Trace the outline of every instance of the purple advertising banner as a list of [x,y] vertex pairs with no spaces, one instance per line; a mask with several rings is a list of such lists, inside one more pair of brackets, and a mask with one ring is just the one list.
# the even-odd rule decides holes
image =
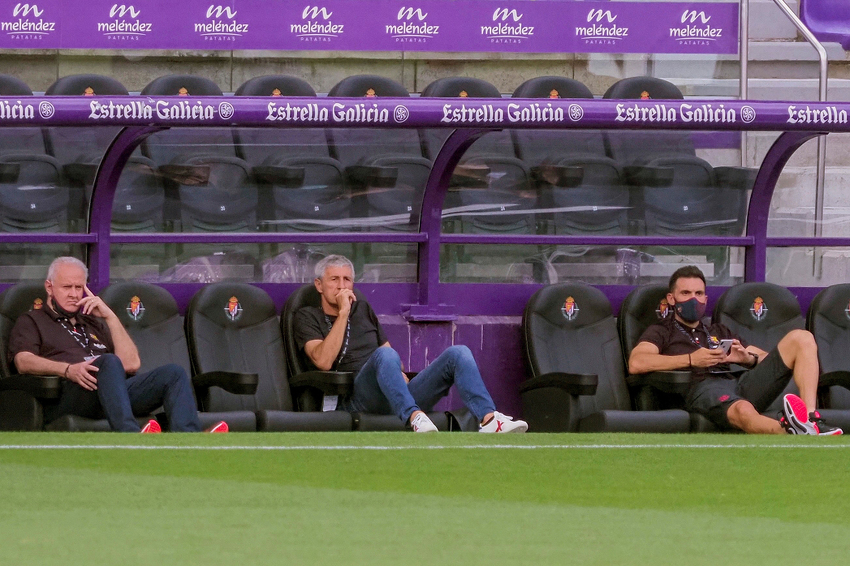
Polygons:
[[15,49],[45,48],[55,49],[305,50],[584,53],[681,53],[736,54],[738,50],[738,2],[707,3],[689,2],[598,2],[513,0],[504,2],[489,0],[421,0],[413,5],[396,0],[328,0],[321,3],[296,3],[289,0],[237,1],[184,0],[180,2],[153,0],[117,3],[113,0],[89,0],[85,3],[49,0],[26,3],[7,0],[0,2],[0,48]]
[[0,97],[0,127],[20,125],[39,126],[85,125],[156,126],[359,127],[468,128],[592,128],[679,129],[699,131],[744,130],[850,132],[850,103],[764,102],[707,99],[659,100],[481,99],[376,98],[222,97],[157,97],[135,96],[113,97],[34,97]]

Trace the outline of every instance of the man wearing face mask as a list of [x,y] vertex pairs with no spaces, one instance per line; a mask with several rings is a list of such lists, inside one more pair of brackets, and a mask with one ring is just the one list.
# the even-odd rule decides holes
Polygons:
[[[667,300],[674,313],[646,329],[629,358],[629,371],[634,374],[656,371],[692,370],[691,386],[686,399],[686,410],[702,414],[721,428],[736,428],[748,433],[835,435],[842,434],[841,429],[827,425],[815,409],[819,370],[816,344],[810,332],[794,329],[781,339],[776,348],[768,353],[753,345],[748,345],[723,324],[706,325],[703,321],[707,302],[705,276],[696,266],[686,266],[677,270],[670,278]],[[792,378],[800,391],[800,396],[785,395],[783,410],[778,421],[761,414],[782,392]],[[731,373],[729,365],[734,363],[749,369],[739,377]],[[722,339],[732,339],[732,346],[727,356],[719,345]]]

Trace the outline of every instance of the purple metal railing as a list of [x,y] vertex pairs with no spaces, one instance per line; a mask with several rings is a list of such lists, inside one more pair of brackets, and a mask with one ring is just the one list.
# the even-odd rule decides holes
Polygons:
[[[405,305],[409,319],[423,321],[451,320],[459,311],[454,297],[462,284],[440,283],[440,250],[441,244],[622,245],[743,246],[746,250],[745,279],[755,281],[764,280],[767,246],[850,245],[850,239],[766,238],[770,199],[783,166],[798,147],[819,133],[850,131],[850,105],[838,103],[765,102],[700,100],[664,101],[473,99],[276,99],[273,103],[267,98],[151,97],[33,97],[22,102],[29,109],[3,121],[6,125],[51,126],[125,126],[104,156],[95,181],[88,234],[0,234],[0,243],[88,243],[93,288],[100,289],[109,282],[109,252],[111,244],[170,243],[374,242],[419,244],[417,293]],[[418,212],[419,232],[376,232],[305,234],[265,232],[228,234],[167,233],[149,234],[111,234],[110,225],[113,197],[120,174],[134,148],[148,135],[170,126],[211,127],[455,128],[437,156]],[[442,207],[451,174],[464,152],[482,133],[500,128],[625,129],[674,129],[695,131],[744,130],[784,131],[768,152],[757,175],[749,207],[745,237],[567,236],[441,234]],[[283,118],[270,106],[284,103],[303,110]],[[504,309],[482,306],[480,314],[504,313]],[[538,286],[517,286],[525,297]],[[0,99],[16,105],[19,99]]]

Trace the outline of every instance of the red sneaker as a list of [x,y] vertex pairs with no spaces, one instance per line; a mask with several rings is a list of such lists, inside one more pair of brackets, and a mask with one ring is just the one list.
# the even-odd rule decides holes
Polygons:
[[206,430],[206,432],[213,433],[225,433],[229,432],[228,424],[224,421],[220,421],[220,422]]
[[154,434],[162,432],[161,427],[156,419],[152,419],[142,428],[141,433]]

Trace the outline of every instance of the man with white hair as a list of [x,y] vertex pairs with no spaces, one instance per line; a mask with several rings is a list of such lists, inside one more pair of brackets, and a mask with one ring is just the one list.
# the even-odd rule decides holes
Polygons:
[[371,306],[364,301],[357,301],[353,291],[354,267],[350,260],[341,255],[329,255],[317,264],[314,284],[321,296],[321,307],[303,307],[295,313],[295,340],[312,363],[320,370],[352,371],[356,373],[352,393],[340,400],[338,408],[343,410],[396,415],[416,432],[435,432],[437,428],[425,413],[455,385],[464,403],[478,420],[480,432],[526,432],[527,424],[498,412],[483,382],[475,360],[467,346],[451,346],[412,379],[405,376],[399,355],[390,345]]
[[[157,420],[152,420],[142,429],[134,415],[145,415],[164,405],[171,431],[193,432],[201,429],[191,382],[183,368],[175,364],[169,364],[141,374],[136,374],[141,364],[137,348],[114,312],[86,286],[88,270],[80,260],[72,257],[59,257],[50,264],[45,285],[48,298],[44,307],[26,312],[18,318],[10,336],[9,355],[21,374],[58,375],[64,378],[58,403],[45,405],[45,421],[49,422],[67,414],[91,418],[107,418],[112,431],[133,432],[161,432]],[[228,426],[222,421],[215,432],[226,432]]]

